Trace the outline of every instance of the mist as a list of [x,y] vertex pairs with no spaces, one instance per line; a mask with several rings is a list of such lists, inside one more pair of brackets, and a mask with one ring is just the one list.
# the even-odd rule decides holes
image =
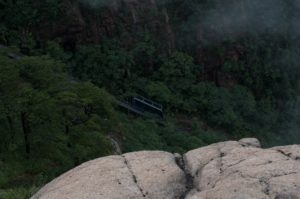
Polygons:
[[[296,42],[294,45],[293,40],[298,41],[300,36],[300,0],[240,0],[242,1],[232,0],[225,1],[219,0],[211,0],[211,4],[208,8],[204,8],[197,2],[195,3],[191,0],[155,0],[82,0],[81,2],[95,8],[105,7],[122,9],[120,5],[125,2],[133,5],[142,4],[150,5],[154,4],[159,7],[160,11],[165,8],[170,16],[170,23],[176,36],[177,43],[182,42],[184,47],[191,48],[197,47],[207,43],[219,45],[222,41],[234,41],[237,39],[253,35],[259,39],[258,35],[267,37],[271,36],[286,37],[282,39],[290,41],[283,48],[279,54],[270,61],[269,65],[274,66],[280,66],[280,69],[286,71],[290,76],[289,78],[296,82],[299,81],[300,67],[300,49]],[[300,113],[300,93],[297,93],[298,98],[297,103],[291,100],[289,111],[290,121],[286,124],[279,124],[277,128],[281,129],[282,135],[288,143],[299,140],[300,134],[300,125],[299,121]],[[179,17],[186,12],[186,19],[177,24],[175,17]]]
[[[300,137],[300,86],[298,85],[300,73],[300,48],[298,45],[300,37],[300,0],[285,1],[283,0],[262,0],[222,1],[218,0],[212,2],[210,9],[204,9],[200,7],[193,7],[193,12],[189,16],[187,20],[181,24],[181,30],[185,30],[181,36],[184,37],[184,48],[192,45],[199,46],[207,44],[219,46],[223,41],[236,41],[237,39],[251,36],[258,38],[257,43],[260,37],[266,38],[271,37],[280,38],[276,42],[285,41],[284,44],[275,44],[280,47],[274,51],[279,52],[266,64],[276,67],[290,75],[287,77],[294,82],[294,87],[297,92],[293,93],[294,97],[291,101],[287,102],[287,108],[284,112],[280,113],[282,118],[282,123],[276,124],[273,129],[280,132],[280,137],[278,142],[288,144],[299,143]],[[196,34],[196,38],[191,37],[191,33]]]
[[[220,39],[225,37],[232,38],[246,34],[253,33],[264,33],[266,32],[276,34],[291,32],[298,35],[300,34],[300,16],[297,12],[300,7],[300,0],[289,1],[289,2],[281,0],[266,0],[262,1],[258,0],[244,0],[242,1],[218,1],[209,9],[204,11],[200,9],[194,8],[195,11],[187,23],[191,21],[191,25],[203,31],[210,32],[215,38],[221,37]],[[294,10],[289,10],[290,6],[286,6],[291,3]],[[289,16],[289,19],[286,17]]]
[[92,8],[94,9],[98,9],[104,7],[117,7],[119,4],[119,0],[80,0],[80,3],[87,5]]

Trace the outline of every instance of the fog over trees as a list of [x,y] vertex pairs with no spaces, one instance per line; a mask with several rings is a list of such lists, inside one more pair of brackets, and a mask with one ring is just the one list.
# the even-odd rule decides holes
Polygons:
[[[249,137],[257,137],[265,147],[299,143],[300,137],[299,81],[300,73],[300,0],[126,0],[43,0],[39,1],[25,0],[2,0],[0,6],[0,198],[27,198],[41,186],[63,172],[87,160],[115,153],[112,139],[119,144],[122,152],[141,150],[163,150],[180,153],[219,141]],[[163,105],[164,118],[162,122],[128,113],[117,106],[120,101],[126,102],[134,95],[142,95]]]

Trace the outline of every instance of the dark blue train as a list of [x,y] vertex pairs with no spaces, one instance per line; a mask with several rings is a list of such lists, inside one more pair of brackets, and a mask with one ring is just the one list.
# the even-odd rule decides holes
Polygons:
[[160,104],[144,97],[137,95],[132,97],[131,97],[129,101],[125,102],[119,102],[119,105],[124,108],[125,108],[129,111],[133,112],[139,115],[154,117],[158,117],[162,120],[164,116],[163,111],[163,106]]
[[148,99],[141,96],[134,96],[132,99],[132,105],[143,112],[147,112],[151,114],[161,116],[159,117],[163,118],[163,106],[160,104]]

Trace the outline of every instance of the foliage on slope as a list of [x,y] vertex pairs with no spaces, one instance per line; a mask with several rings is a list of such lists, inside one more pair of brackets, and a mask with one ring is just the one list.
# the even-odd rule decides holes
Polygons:
[[111,149],[110,142],[106,139],[107,129],[112,129],[112,125],[115,123],[114,98],[105,91],[97,87],[90,83],[77,82],[70,78],[64,71],[65,65],[47,56],[24,57],[18,60],[13,60],[7,57],[7,53],[3,51],[0,55],[0,88],[1,92],[0,101],[0,107],[1,111],[0,118],[0,159],[1,157],[0,186],[4,189],[20,185],[29,186],[36,183],[38,185],[55,176],[63,171],[72,167],[84,161],[101,156],[111,154]]
[[[146,149],[159,149],[174,152],[183,152],[192,148],[222,140],[250,136],[258,137],[264,146],[297,143],[300,137],[299,130],[299,102],[300,56],[299,1],[272,0],[260,1],[256,0],[230,1],[212,0],[161,0],[130,1],[126,0],[65,0],[61,1],[53,0],[42,1],[22,0],[10,1],[0,1],[0,44],[17,47],[12,51],[20,50],[26,56],[20,59],[11,59],[7,54],[13,50],[0,47],[0,198],[26,198],[31,191],[28,187],[40,185],[62,172],[86,160],[112,153],[111,145],[106,136],[112,134],[120,139],[123,152]],[[168,121],[165,126],[161,126],[150,120],[126,116],[115,108],[115,97],[121,100],[135,94],[141,94],[163,104]]]

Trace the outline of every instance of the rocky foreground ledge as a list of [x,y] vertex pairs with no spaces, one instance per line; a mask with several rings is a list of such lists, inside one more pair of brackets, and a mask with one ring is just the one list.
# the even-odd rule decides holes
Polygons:
[[87,162],[73,169],[62,175],[48,184],[37,193],[32,199],[138,199],[142,198],[153,199],[300,199],[300,145],[286,146],[278,147],[267,149],[261,149],[259,141],[253,138],[249,138],[238,141],[229,141],[215,144],[187,152],[183,156],[166,152],[156,151],[146,151],[129,153],[122,155],[104,157]]

